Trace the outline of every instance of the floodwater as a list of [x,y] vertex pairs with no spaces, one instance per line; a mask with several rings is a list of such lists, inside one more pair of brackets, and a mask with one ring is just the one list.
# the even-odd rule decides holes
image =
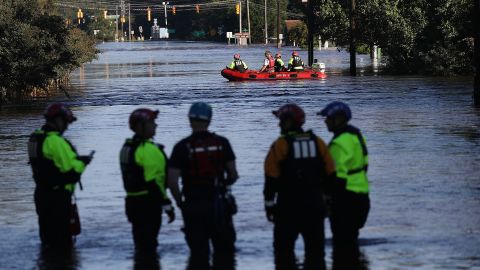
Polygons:
[[[99,59],[87,64],[72,75],[68,98],[61,94],[53,96],[51,100],[62,101],[71,105],[78,119],[65,134],[84,155],[96,149],[95,158],[82,177],[84,191],[76,191],[83,231],[77,240],[74,258],[69,264],[70,269],[133,269],[135,265],[130,227],[124,213],[124,194],[118,161],[118,154],[124,139],[132,135],[127,126],[128,114],[136,108],[146,107],[160,110],[155,141],[164,144],[169,155],[174,144],[190,132],[186,115],[190,104],[195,101],[206,101],[213,105],[214,113],[211,130],[229,138],[236,154],[240,179],[233,188],[240,209],[234,220],[238,235],[236,261],[236,269],[273,269],[272,226],[266,219],[263,210],[263,161],[271,143],[279,134],[278,124],[270,111],[289,101],[302,105],[307,117],[305,127],[313,130],[327,142],[331,138],[321,118],[314,114],[332,100],[342,100],[350,104],[353,111],[352,124],[361,128],[367,139],[370,153],[371,209],[368,221],[360,236],[361,248],[370,269],[480,269],[480,110],[472,108],[472,80],[420,77],[375,75],[375,67],[366,56],[358,56],[359,76],[353,78],[344,74],[348,69],[348,54],[334,50],[316,51],[314,56],[326,64],[329,77],[322,81],[230,82],[221,77],[220,70],[230,62],[234,53],[239,52],[250,67],[255,70],[262,65],[263,46],[244,48],[208,43],[160,41],[156,42],[114,43],[99,44]],[[40,249],[33,198],[34,186],[27,160],[26,145],[29,133],[43,124],[42,111],[47,101],[41,100],[37,104],[3,107],[0,113],[0,269],[48,269]],[[163,224],[159,237],[159,252],[162,269],[185,269],[189,252],[181,232],[182,221],[178,218],[173,224]],[[327,264],[331,265],[331,243],[327,241]],[[303,252],[300,240],[296,254],[301,258]],[[284,59],[291,52],[291,48],[283,48]],[[332,237],[326,223],[327,238]],[[306,51],[299,53],[306,60]]]

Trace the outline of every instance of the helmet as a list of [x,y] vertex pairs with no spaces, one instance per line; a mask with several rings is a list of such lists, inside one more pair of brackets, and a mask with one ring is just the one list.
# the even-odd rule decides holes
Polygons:
[[292,56],[298,56],[299,55],[297,51],[293,51],[292,54]]
[[141,109],[137,109],[132,112],[129,118],[129,125],[130,129],[134,130],[135,126],[139,123],[144,123],[150,120],[156,119],[159,113],[158,109],[154,111],[149,109],[143,108],[139,108]]
[[275,58],[281,58],[281,53],[276,53],[275,56]]
[[206,103],[202,102],[197,102],[192,104],[189,110],[188,116],[190,119],[194,119],[206,121],[210,121],[210,120],[212,116],[212,110],[211,106]]
[[55,117],[60,116],[64,118],[68,123],[72,123],[78,119],[73,115],[72,111],[63,104],[61,103],[55,103],[48,106],[44,114],[45,118],[48,120],[54,119]]
[[239,60],[240,58],[240,54],[234,54],[234,59]]
[[302,126],[305,122],[305,114],[302,108],[295,104],[291,103],[290,103],[280,107],[277,111],[272,111],[273,114],[281,120],[287,119],[292,117],[295,123],[298,127]]
[[317,113],[317,115],[321,115],[327,117],[331,117],[341,113],[345,115],[347,119],[347,121],[351,119],[352,118],[352,114],[350,109],[348,105],[342,102],[337,101],[329,103],[324,109]]

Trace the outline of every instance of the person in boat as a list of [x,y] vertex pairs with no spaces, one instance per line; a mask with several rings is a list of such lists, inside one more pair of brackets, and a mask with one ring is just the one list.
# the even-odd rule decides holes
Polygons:
[[260,72],[273,72],[274,70],[275,64],[275,60],[273,57],[271,52],[269,51],[265,51],[265,58],[264,63],[260,70]]
[[60,102],[49,105],[44,115],[46,121],[43,127],[30,135],[28,146],[29,165],[31,165],[35,184],[34,200],[38,219],[40,239],[43,248],[58,251],[67,251],[73,247],[72,234],[76,234],[71,231],[72,199],[76,184],[80,182],[81,175],[92,159],[92,155],[88,156],[79,156],[74,146],[62,135],[70,125],[77,119],[69,108]]
[[294,71],[296,72],[305,70],[304,69],[304,64],[297,51],[293,51],[292,54],[292,56],[288,63],[288,70],[290,71]]
[[163,149],[163,145],[155,144],[152,139],[156,132],[157,125],[155,121],[159,113],[158,109],[154,111],[146,108],[141,108],[133,111],[129,118],[129,127],[134,132],[134,136],[126,140],[120,152],[120,165],[124,186],[126,193],[125,206],[127,218],[132,225],[132,231],[136,254],[141,255],[155,256],[158,243],[157,239],[162,223],[162,212],[165,211],[169,218],[168,223],[174,222],[175,216],[171,201],[168,197],[166,192],[167,170],[167,157]]
[[368,153],[365,140],[359,129],[353,126],[348,123],[352,116],[351,110],[348,105],[342,102],[335,101],[329,104],[317,114],[325,117],[325,123],[329,131],[335,134],[329,144],[329,151],[336,165],[336,176],[332,178],[332,182],[327,186],[331,186],[331,209],[330,222],[333,239],[333,269],[358,269],[361,262],[359,259],[360,253],[358,243],[359,230],[363,227],[366,221],[370,207],[369,194],[369,183],[367,175],[368,161]]
[[295,255],[295,241],[300,233],[304,239],[305,255],[304,269],[325,270],[324,235],[324,220],[326,214],[324,200],[325,190],[324,186],[328,179],[336,175],[333,160],[324,141],[311,131],[305,131],[302,127],[305,121],[305,114],[302,108],[290,102],[271,112],[278,118],[281,135],[271,146],[264,163],[265,177],[263,193],[267,220],[274,223],[274,248],[276,269],[297,269]]
[[[233,269],[226,266],[221,267],[217,264],[230,265],[234,263],[234,258],[236,234],[233,222],[233,215],[237,212],[235,201],[231,192],[231,187],[236,181],[238,177],[235,162],[235,155],[228,139],[208,130],[212,117],[212,107],[205,102],[196,102],[191,105],[188,115],[192,134],[178,142],[173,149],[169,166],[169,187],[179,208],[181,209],[183,214],[185,238],[190,250],[190,259],[188,269],[209,269],[210,243],[213,247],[213,259],[214,269]],[[182,189],[180,189],[179,180],[180,176],[182,180]]]
[[248,67],[244,61],[240,59],[240,54],[234,54],[234,59],[230,65],[226,67],[228,69],[237,71],[241,72],[245,72],[248,68]]
[[283,61],[281,58],[281,53],[277,52],[275,56],[275,63],[274,68],[276,73],[277,72],[286,71],[287,70]]

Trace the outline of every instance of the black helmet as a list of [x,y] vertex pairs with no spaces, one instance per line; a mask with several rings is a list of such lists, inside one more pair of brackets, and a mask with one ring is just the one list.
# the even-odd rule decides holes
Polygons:
[[154,111],[149,109],[143,108],[139,108],[141,109],[137,109],[132,112],[129,118],[129,125],[130,129],[134,130],[135,126],[139,123],[144,123],[150,120],[156,119],[159,113],[158,109]]
[[58,116],[60,116],[64,118],[68,123],[71,123],[77,120],[77,119],[73,114],[71,110],[63,104],[61,103],[55,103],[48,106],[44,114],[44,115],[47,120],[51,120]]

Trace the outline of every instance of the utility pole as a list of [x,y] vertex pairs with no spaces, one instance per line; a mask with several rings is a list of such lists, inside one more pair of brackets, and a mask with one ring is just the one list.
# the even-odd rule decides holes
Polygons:
[[474,92],[473,96],[474,100],[474,106],[478,108],[480,108],[480,24],[479,26],[480,20],[479,18],[480,14],[480,0],[474,0],[475,2],[474,20],[475,24],[474,47],[474,61],[475,71],[474,88]]
[[356,39],[355,14],[355,0],[350,0],[350,75],[352,76],[356,76]]
[[280,33],[280,0],[277,0],[277,48],[279,49],[281,48]]
[[239,33],[242,33],[242,9],[241,0],[239,0]]
[[265,24],[265,44],[268,44],[268,34],[267,17],[267,0],[263,1],[265,2],[264,14]]
[[116,5],[115,21],[116,25],[115,33],[116,41],[120,40],[119,39],[118,32],[118,5]]
[[313,61],[313,8],[312,1],[314,0],[308,0],[307,7],[307,26],[308,34],[307,38],[308,48],[308,66],[312,67]]
[[130,14],[131,16],[130,11],[130,2],[128,5],[128,21],[129,19],[128,26],[128,32],[129,40],[130,42],[132,38],[131,31],[131,18]]
[[251,32],[250,21],[249,4],[249,0],[246,0],[247,13],[247,17],[248,31],[248,43],[251,44]]
[[126,1],[122,0],[120,2],[121,8],[120,6],[121,10],[121,28],[122,42],[124,38],[124,28],[125,12],[125,2]]

